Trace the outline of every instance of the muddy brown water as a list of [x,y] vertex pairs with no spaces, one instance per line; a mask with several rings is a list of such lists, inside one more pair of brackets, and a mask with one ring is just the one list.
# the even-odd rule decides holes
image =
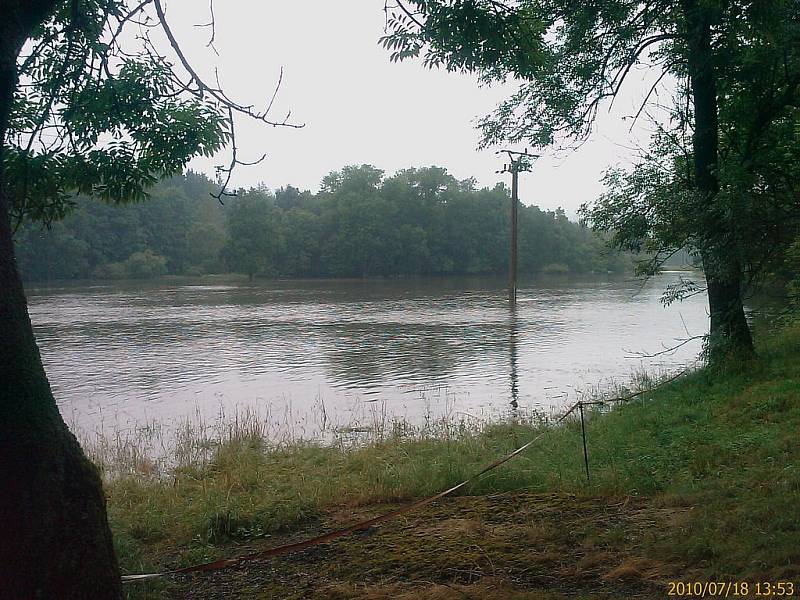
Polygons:
[[513,411],[556,411],[596,386],[624,382],[637,370],[673,371],[694,360],[701,349],[699,340],[655,357],[643,358],[636,353],[654,354],[690,336],[704,334],[709,324],[703,295],[666,307],[659,302],[666,285],[687,274],[667,273],[644,283],[626,276],[532,277],[521,282],[516,310],[510,310],[503,280],[462,278],[386,281],[280,281],[229,284],[144,282],[89,282],[61,287],[29,287],[30,310],[42,356],[64,418],[82,430],[122,431],[153,423],[177,423],[186,418],[231,419],[249,409],[277,430],[311,438],[327,427],[386,425],[396,418],[418,426],[439,418],[501,418]]

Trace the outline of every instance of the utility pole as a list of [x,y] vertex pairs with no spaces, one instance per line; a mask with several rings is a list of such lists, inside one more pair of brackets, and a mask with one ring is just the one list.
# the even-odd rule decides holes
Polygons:
[[505,150],[497,151],[496,154],[504,153],[508,155],[509,161],[499,173],[511,173],[512,177],[511,202],[511,225],[509,259],[509,303],[512,308],[516,306],[517,286],[518,240],[519,172],[524,171],[529,171],[531,167],[531,159],[537,159],[539,155],[529,154],[526,148],[524,152]]
[[518,187],[519,171],[514,163],[512,163],[512,180],[511,203],[511,226],[510,243],[509,266],[509,301],[512,306],[516,304],[517,286],[518,241]]

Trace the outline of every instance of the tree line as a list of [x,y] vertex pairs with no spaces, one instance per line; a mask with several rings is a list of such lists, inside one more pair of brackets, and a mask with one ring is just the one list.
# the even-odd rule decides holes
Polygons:
[[[507,272],[511,201],[506,186],[478,189],[472,179],[459,181],[440,167],[403,170],[388,178],[375,166],[349,166],[325,176],[318,194],[288,186],[271,192],[263,186],[240,191],[222,203],[211,196],[216,185],[204,176],[191,171],[156,184],[146,202],[117,206],[81,197],[66,217],[48,227],[38,223],[25,223],[16,234],[18,259],[24,278],[37,281],[92,278],[148,278],[166,274],[195,275],[230,272],[262,277],[376,277],[479,274],[495,275]],[[608,249],[599,236],[567,218],[563,210],[543,211],[536,206],[519,206],[519,265],[521,272],[595,272],[620,271],[630,266],[629,257]]]

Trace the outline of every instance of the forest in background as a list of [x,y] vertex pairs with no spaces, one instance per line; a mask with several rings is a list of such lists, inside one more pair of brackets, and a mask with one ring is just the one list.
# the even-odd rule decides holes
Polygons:
[[[191,172],[157,183],[145,202],[116,206],[86,197],[77,198],[67,217],[48,228],[38,223],[24,224],[15,235],[19,265],[26,280],[146,278],[168,275],[194,275],[230,273],[270,277],[379,277],[435,275],[500,274],[507,272],[510,192],[505,186],[477,189],[473,180],[458,180],[439,167],[403,170],[390,177],[372,166],[348,166],[325,177],[317,194],[289,186],[272,191],[264,187],[242,190],[222,203],[210,195],[219,188],[204,175]],[[521,272],[589,273],[626,270],[632,265],[630,257],[609,249],[595,233],[568,219],[562,210],[544,211],[536,206],[519,206],[519,268]]]

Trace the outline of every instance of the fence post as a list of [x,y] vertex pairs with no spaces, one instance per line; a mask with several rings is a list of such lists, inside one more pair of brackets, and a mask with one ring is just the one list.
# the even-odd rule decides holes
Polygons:
[[583,446],[583,450],[587,483],[589,486],[591,483],[590,479],[590,475],[587,446],[585,424],[584,418],[583,401],[578,401],[580,416]]

